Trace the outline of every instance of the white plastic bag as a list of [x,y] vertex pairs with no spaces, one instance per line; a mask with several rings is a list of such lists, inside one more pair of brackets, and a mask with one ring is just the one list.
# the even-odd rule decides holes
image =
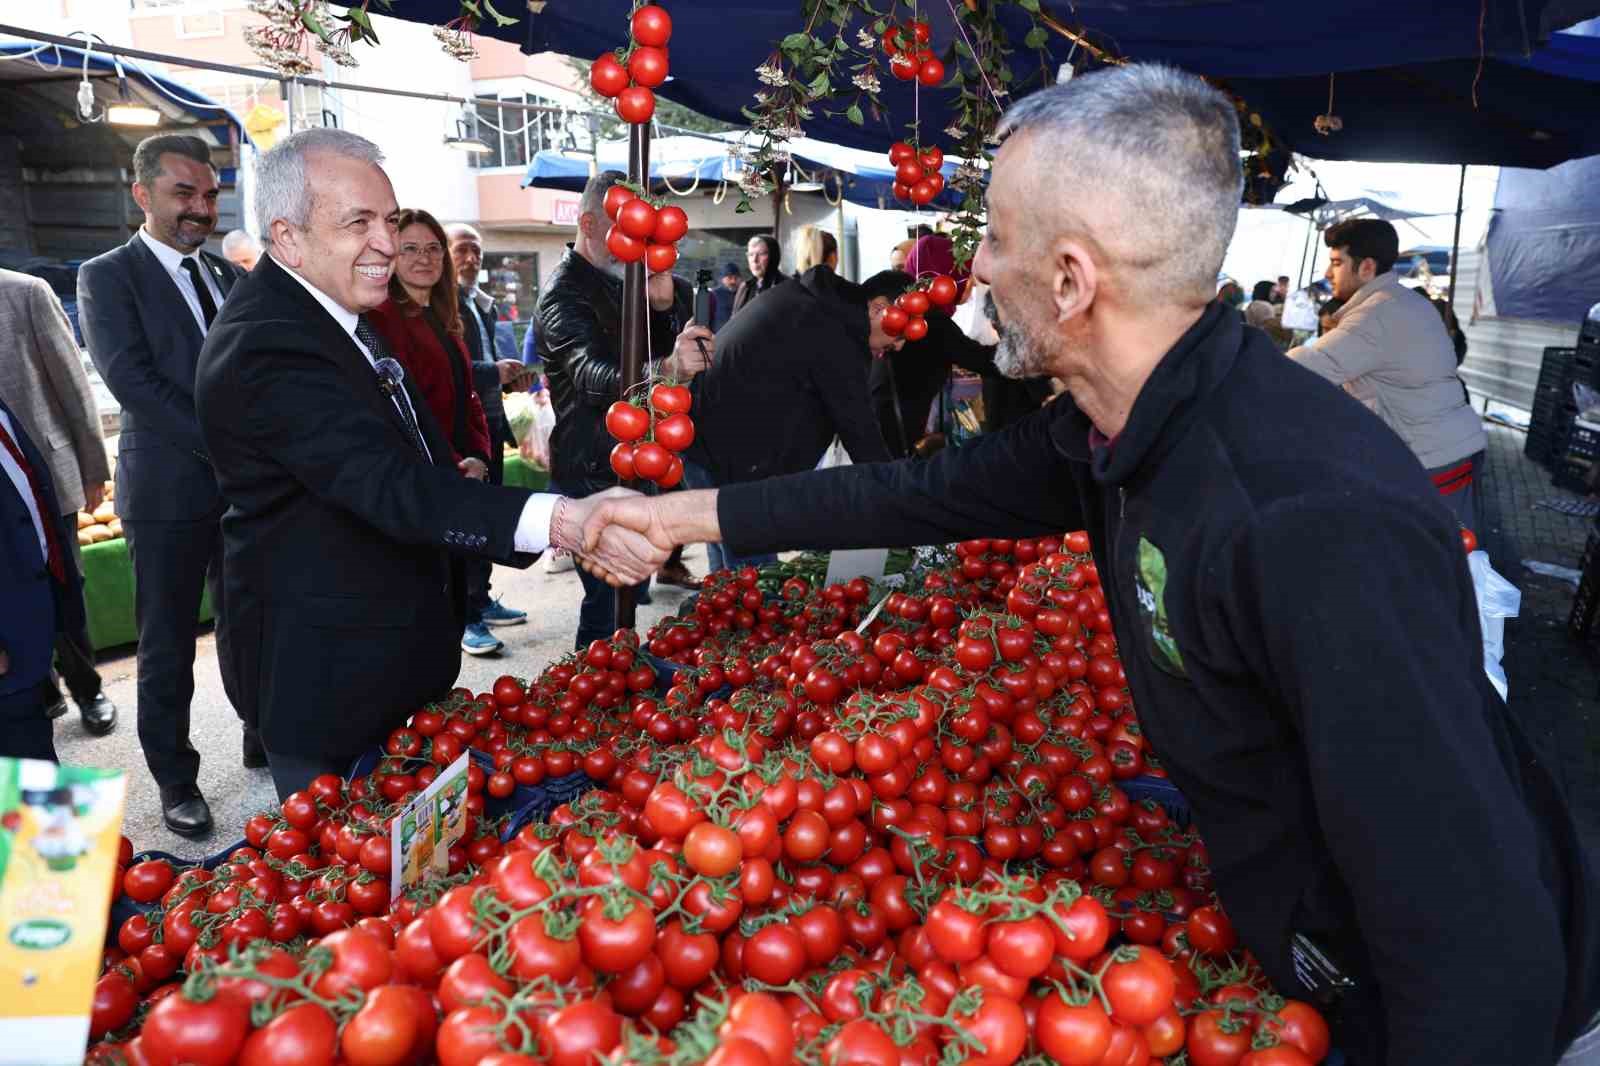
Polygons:
[[1480,550],[1469,553],[1468,559],[1475,590],[1482,634],[1485,672],[1503,699],[1507,699],[1508,683],[1501,661],[1503,650],[1504,618],[1518,617],[1520,609],[1520,590],[1492,568],[1487,553]]
[[851,465],[851,460],[846,450],[839,439],[836,437],[818,461],[816,469],[826,469],[838,466]]

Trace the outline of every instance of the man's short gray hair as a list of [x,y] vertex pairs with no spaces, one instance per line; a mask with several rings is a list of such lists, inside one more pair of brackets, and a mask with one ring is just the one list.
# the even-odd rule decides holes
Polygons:
[[260,242],[253,236],[244,230],[240,229],[235,229],[228,232],[222,240],[222,252],[225,257],[231,256],[236,252],[248,250],[259,254],[261,247]]
[[588,179],[580,199],[580,214],[592,214],[605,218],[605,200],[607,193],[612,186],[627,179],[627,175],[617,170],[604,170]]
[[1232,101],[1195,75],[1157,64],[1131,64],[1087,74],[1028,96],[1009,109],[1001,121],[1001,135],[1027,134],[1032,140],[1033,171],[1043,189],[1038,232],[1047,237],[1060,232],[1060,217],[1050,218],[1053,209],[1079,221],[1088,234],[1123,270],[1136,299],[1163,303],[1209,300],[1236,224],[1243,182],[1238,121]]
[[452,243],[461,238],[469,238],[481,246],[483,242],[481,234],[476,228],[469,224],[458,222],[445,226],[446,240]]
[[376,144],[352,132],[335,128],[311,128],[291,135],[263,155],[257,169],[254,204],[258,231],[270,237],[272,223],[280,218],[303,228],[310,219],[314,195],[306,174],[308,157],[316,153],[324,153],[378,165],[385,157]]

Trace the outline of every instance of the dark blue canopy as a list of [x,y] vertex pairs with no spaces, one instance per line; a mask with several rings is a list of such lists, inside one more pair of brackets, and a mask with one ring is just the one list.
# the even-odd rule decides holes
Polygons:
[[1590,307],[1600,301],[1600,158],[1576,160],[1545,171],[1502,169],[1486,239],[1488,283],[1484,288],[1493,301],[1489,312],[1504,317],[1574,323],[1582,319]]
[[[1545,167],[1566,158],[1600,152],[1599,50],[1594,41],[1566,34],[1545,50],[1550,34],[1600,12],[1600,0],[1349,0],[1312,9],[1278,0],[1082,0],[1069,5],[1045,0],[1044,9],[1110,52],[1133,60],[1170,62],[1225,83],[1259,111],[1282,142],[1298,152],[1322,158],[1464,162]],[[773,52],[777,41],[800,27],[800,0],[665,0],[674,22],[671,56],[673,80],[661,88],[663,95],[716,118],[737,124],[757,85],[754,70]],[[548,3],[538,15],[509,0],[502,9],[521,16],[516,24],[484,31],[536,51],[591,57],[624,43],[629,0]],[[906,132],[919,104],[911,86],[886,78],[881,97],[888,113],[869,116],[864,127],[820,115],[806,126],[810,137],[878,151]],[[458,15],[459,0],[395,0],[391,14],[415,21],[443,24]],[[937,48],[949,49],[956,34],[949,0],[921,5]],[[1312,119],[1327,109],[1328,73],[1335,72],[1334,112],[1344,119],[1344,131],[1324,139],[1313,130]],[[938,129],[955,90],[921,90],[920,111]],[[1031,54],[1020,50],[1011,58],[1020,82],[1041,70]],[[1021,9],[1007,4],[1000,15],[1018,42],[1026,26]],[[1049,45],[1051,71],[1073,51],[1072,42],[1052,34]],[[1486,57],[1475,109],[1471,97],[1481,44]]]

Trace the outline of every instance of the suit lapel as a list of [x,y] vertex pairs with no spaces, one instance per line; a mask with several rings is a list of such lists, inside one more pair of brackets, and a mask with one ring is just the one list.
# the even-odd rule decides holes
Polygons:
[[[268,256],[264,256],[272,283],[284,298],[302,308],[301,317],[315,323],[323,342],[322,347],[347,376],[356,395],[370,407],[382,413],[394,429],[401,447],[409,451],[414,449],[402,418],[393,400],[384,394],[378,384],[374,369],[356,340],[279,264]],[[436,465],[452,465],[452,452],[440,433],[409,374],[404,379],[404,386],[423,436]]]
[[197,355],[204,341],[204,335],[176,281],[152,251],[146,246],[142,237],[137,232],[127,244],[142,268],[134,272],[135,284],[141,286],[152,301],[154,306],[163,308],[169,321],[178,322],[177,327],[191,343],[191,352]]
[[225,259],[205,251],[201,251],[200,256],[201,262],[207,266],[225,301],[239,275],[238,269]]

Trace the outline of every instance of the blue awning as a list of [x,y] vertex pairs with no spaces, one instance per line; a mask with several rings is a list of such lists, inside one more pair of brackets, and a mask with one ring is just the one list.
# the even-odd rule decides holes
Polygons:
[[[1258,111],[1288,148],[1317,158],[1489,163],[1538,167],[1600,151],[1600,134],[1591,118],[1600,111],[1595,53],[1568,33],[1552,40],[1551,34],[1600,12],[1600,0],[1351,0],[1314,10],[1269,0],[1079,0],[1044,5],[1063,22],[1113,53],[1135,60],[1168,62],[1224,82]],[[738,125],[758,86],[754,72],[783,36],[799,28],[801,5],[795,0],[680,1],[673,4],[672,77],[661,94],[720,120]],[[548,3],[538,15],[519,4],[504,5],[519,21],[484,31],[521,45],[525,51],[592,57],[623,44],[631,0],[587,0],[583,4]],[[955,88],[914,90],[886,77],[881,96],[887,110],[857,127],[841,116],[818,115],[806,124],[808,134],[831,143],[883,152],[917,117],[946,116]],[[459,0],[394,0],[390,15],[438,25],[458,17]],[[918,11],[930,21],[935,47],[947,54],[957,37],[951,5],[934,3]],[[1328,75],[1336,72],[1334,112],[1344,118],[1344,131],[1324,139],[1313,130],[1312,120],[1327,109]],[[1010,59],[1018,86],[1035,85],[1041,72],[1036,58],[1019,49]],[[1019,5],[995,6],[1013,40],[1020,40],[1026,22]],[[1044,74],[1075,53],[1071,42],[1051,34]],[[1487,59],[1478,78],[1480,48]]]
[[[882,155],[801,137],[789,143],[793,164],[790,176],[795,182],[820,185],[822,194],[868,207],[910,209],[892,198],[893,172]],[[725,181],[735,185],[747,170],[730,151],[738,146],[738,134],[728,135],[679,135],[652,139],[650,157],[650,177],[655,186],[684,193],[696,184],[715,185]],[[545,150],[534,155],[522,185],[581,192],[591,172],[590,156]],[[628,146],[624,140],[600,143],[594,164],[596,169],[627,170]],[[929,207],[940,211],[958,207],[961,197],[947,188]],[[947,182],[955,170],[954,164],[948,161],[942,169]]]
[[[125,79],[130,102],[155,108],[163,118],[160,130],[189,132],[220,148],[230,146],[230,132],[241,143],[249,143],[249,136],[239,118],[226,108],[168,76],[151,72],[138,60],[116,58],[106,53],[65,46],[35,44],[22,41],[0,42],[0,57],[19,57],[0,62],[0,90],[10,86],[26,86],[32,95],[44,95],[59,106],[60,114],[76,116],[77,81],[70,76],[87,71],[101,109],[122,99],[118,79],[103,76],[120,72]],[[158,130],[123,128],[118,131],[135,141]]]

